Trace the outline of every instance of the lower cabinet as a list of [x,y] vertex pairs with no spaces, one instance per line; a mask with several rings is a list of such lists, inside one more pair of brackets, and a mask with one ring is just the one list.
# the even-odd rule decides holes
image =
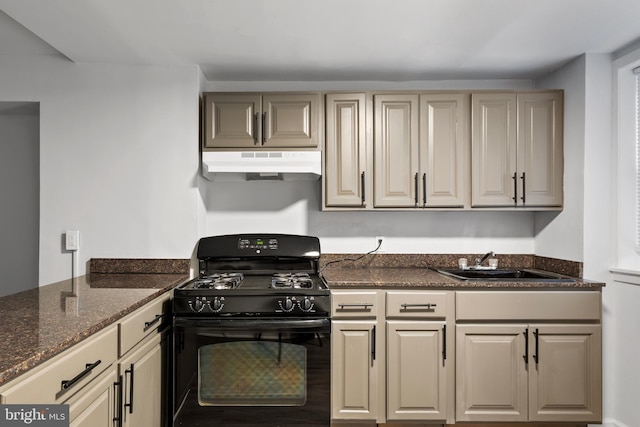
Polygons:
[[384,358],[381,344],[379,340],[380,330],[378,323],[378,311],[382,308],[378,291],[346,291],[332,294],[331,374],[332,382],[331,390],[332,410],[332,420],[377,421],[381,416],[381,396],[377,393],[384,383],[379,367]]
[[376,321],[334,321],[332,327],[332,418],[346,420],[375,420],[378,413],[376,395],[377,385],[375,345],[376,337]]
[[122,383],[123,396],[122,411],[122,426],[137,427],[159,427],[163,425],[164,404],[163,400],[167,390],[162,377],[164,357],[165,339],[165,334],[155,334],[119,361],[119,370]]
[[112,365],[110,368],[93,381],[85,389],[64,403],[69,403],[70,427],[113,427],[118,415],[116,406],[118,402],[117,396],[119,384],[116,366]]
[[332,418],[335,423],[349,421],[370,421],[380,424],[409,422],[443,423],[453,420],[453,364],[448,361],[447,348],[454,345],[453,334],[447,334],[447,317],[453,318],[453,292],[407,291],[363,291],[337,291],[332,294]]
[[440,291],[432,290],[362,290],[332,290],[332,426],[353,423],[391,426],[484,423],[599,423],[602,419],[602,360],[601,291],[519,290]]
[[[474,294],[459,294],[457,335],[456,362],[456,421],[499,422],[600,422],[602,417],[602,340],[601,335],[599,293],[561,292],[534,293],[528,292],[494,293],[488,292],[477,302]],[[460,318],[469,319],[470,323],[460,324]],[[519,305],[522,309],[519,316],[509,312],[519,312]],[[464,308],[471,307],[472,301],[474,306],[468,313]],[[489,318],[496,321],[485,322]],[[529,317],[533,322],[526,322]]]
[[166,354],[166,330],[163,322],[170,296],[165,294],[123,318],[117,325],[112,325],[99,332],[19,377],[0,387],[0,404],[68,404],[71,427],[162,427],[167,425],[166,414],[167,379],[165,374]]
[[446,322],[423,322],[387,321],[387,420],[445,420],[447,415],[446,378],[446,356],[445,352]]

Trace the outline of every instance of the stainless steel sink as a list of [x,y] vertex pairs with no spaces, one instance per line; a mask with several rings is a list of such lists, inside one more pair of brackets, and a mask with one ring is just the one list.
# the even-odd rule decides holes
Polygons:
[[574,282],[574,279],[552,273],[526,269],[436,269],[437,272],[460,280],[483,281],[500,281],[523,282]]

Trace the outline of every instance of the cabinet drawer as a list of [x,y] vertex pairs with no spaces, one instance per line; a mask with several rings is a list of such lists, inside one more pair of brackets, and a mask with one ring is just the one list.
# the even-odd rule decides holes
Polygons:
[[447,308],[447,296],[445,292],[415,291],[388,291],[386,295],[386,317],[423,318],[440,318],[446,316]]
[[337,318],[365,317],[369,318],[373,318],[377,317],[379,309],[378,294],[376,291],[358,291],[350,292],[346,292],[332,293],[332,317]]
[[461,291],[456,293],[456,320],[520,320],[524,321],[545,320],[600,320],[601,314],[601,293],[594,291]]
[[123,319],[119,324],[120,339],[119,340],[119,356],[122,356],[148,335],[157,332],[159,327],[165,323],[170,299],[169,293],[168,293],[150,302]]
[[[117,328],[113,326],[104,330],[56,356],[48,362],[30,371],[13,381],[2,393],[2,404],[44,404],[63,401],[72,395],[114,363],[117,357]],[[65,387],[63,381],[67,382]]]

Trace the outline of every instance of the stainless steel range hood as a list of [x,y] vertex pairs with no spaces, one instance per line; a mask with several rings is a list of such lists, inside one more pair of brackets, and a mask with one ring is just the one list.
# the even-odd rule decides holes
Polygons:
[[233,152],[202,152],[202,173],[204,177],[212,181],[277,180],[287,181],[300,180],[318,180],[321,174],[321,151],[235,151]]

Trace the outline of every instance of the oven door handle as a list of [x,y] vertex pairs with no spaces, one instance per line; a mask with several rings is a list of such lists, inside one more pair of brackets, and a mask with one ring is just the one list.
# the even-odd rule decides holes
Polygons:
[[271,331],[282,332],[292,331],[325,332],[330,330],[331,323],[329,318],[313,319],[289,319],[285,318],[271,319],[244,319],[192,318],[176,317],[173,322],[177,326],[189,327],[193,326],[200,328],[215,330],[239,330],[257,332]]

